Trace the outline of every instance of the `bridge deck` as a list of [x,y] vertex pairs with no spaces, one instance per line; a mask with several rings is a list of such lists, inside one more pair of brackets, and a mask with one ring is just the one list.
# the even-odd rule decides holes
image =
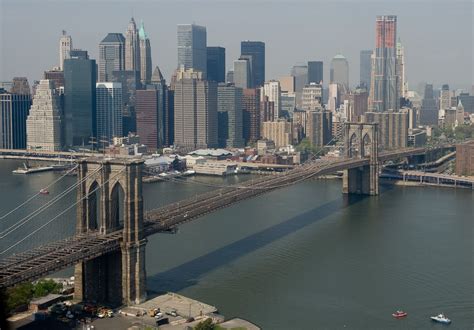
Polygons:
[[[337,160],[322,160],[312,161],[288,171],[278,176],[267,176],[248,181],[242,184],[219,189],[191,198],[177,202],[146,212],[144,222],[144,228],[145,236],[171,229],[179,225],[243,200],[257,196],[270,191],[292,185],[317,176],[328,174],[345,169],[354,168],[370,164],[368,159],[339,159]],[[78,235],[56,242],[46,244],[29,251],[10,256],[0,262],[0,288],[14,285],[24,281],[31,281],[76,264],[81,261],[93,259],[99,256],[119,249],[122,236],[121,230],[105,235],[96,234]],[[385,160],[419,154],[426,152],[425,148],[419,148],[381,154],[380,159]]]

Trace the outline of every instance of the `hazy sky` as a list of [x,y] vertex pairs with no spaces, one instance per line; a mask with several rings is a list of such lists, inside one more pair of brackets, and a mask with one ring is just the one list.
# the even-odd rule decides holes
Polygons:
[[307,1],[211,0],[154,1],[80,0],[0,0],[0,40],[2,47],[0,51],[0,80],[4,81],[16,76],[27,76],[30,81],[40,79],[43,71],[57,65],[59,61],[58,48],[61,30],[65,30],[72,36],[74,47],[88,50],[92,58],[98,59],[98,44],[108,32],[120,32],[124,34],[132,13],[138,24],[142,19],[151,42],[153,66],[158,65],[168,81],[177,64],[176,25],[180,23],[194,23],[207,26],[208,46],[222,46],[226,48],[226,67],[231,70],[233,60],[239,56],[241,40],[260,40],[266,42],[266,80],[289,74],[292,65],[310,60],[324,60],[324,82],[329,80],[329,66],[331,58],[340,52],[349,60],[351,85],[359,82],[359,50],[374,48],[376,15],[393,14],[398,16],[398,34],[405,48],[406,64],[406,74],[410,88],[415,88],[418,83],[423,81],[432,82],[436,85],[448,82],[452,88],[469,88],[473,83],[473,29],[474,6],[472,0],[378,0],[370,1],[342,0],[338,1],[320,0]]

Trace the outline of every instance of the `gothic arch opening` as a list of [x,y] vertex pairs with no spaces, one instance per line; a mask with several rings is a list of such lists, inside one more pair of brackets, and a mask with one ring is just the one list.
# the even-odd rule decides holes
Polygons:
[[359,155],[359,151],[360,145],[359,139],[356,133],[353,133],[350,138],[349,143],[349,157],[356,157]]
[[372,141],[370,136],[369,133],[366,133],[363,138],[362,141],[362,157],[369,157],[371,154],[371,147]]
[[110,207],[111,223],[113,228],[122,228],[124,221],[124,195],[125,197],[124,191],[120,183],[116,182],[111,191],[110,200],[111,209]]
[[90,230],[94,230],[98,229],[100,220],[100,213],[101,207],[100,203],[101,197],[100,187],[96,180],[90,185],[87,197],[87,210],[88,208],[87,228]]

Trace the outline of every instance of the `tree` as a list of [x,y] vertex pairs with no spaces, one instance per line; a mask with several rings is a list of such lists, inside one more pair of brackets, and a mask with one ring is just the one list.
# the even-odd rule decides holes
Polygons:
[[50,293],[60,293],[61,288],[62,290],[62,285],[50,279],[51,280],[42,280],[40,281],[34,286],[33,291],[33,296],[36,297],[41,297],[46,295]]
[[309,153],[315,155],[315,154],[323,156],[325,152],[324,148],[319,147],[312,145],[310,140],[307,138],[305,138],[301,140],[301,141],[295,148],[297,149],[296,150],[302,153]]
[[196,325],[195,330],[214,330],[215,327],[213,323],[211,318],[207,318],[206,320],[202,321]]
[[32,283],[24,283],[17,286],[7,289],[7,307],[9,311],[10,311],[22,305],[28,304],[32,297],[33,297],[33,293],[34,287]]
[[34,285],[31,283],[24,283],[8,289],[6,291],[6,300],[7,310],[10,311],[16,309],[16,308],[29,303],[32,298],[35,298],[45,296],[50,293],[60,293],[63,284],[57,283],[50,279],[51,280],[41,280]]

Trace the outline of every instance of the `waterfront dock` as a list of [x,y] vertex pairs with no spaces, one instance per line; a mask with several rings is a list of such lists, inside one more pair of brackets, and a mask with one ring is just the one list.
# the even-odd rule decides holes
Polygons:
[[[141,304],[127,307],[121,309],[121,314],[128,315],[135,315],[146,317],[149,310],[159,309],[165,316],[171,318],[170,321],[179,321],[180,319],[197,318],[213,313],[217,313],[217,308],[199,301],[174,293],[168,292],[168,293],[156,296],[157,297],[152,298]],[[169,314],[174,311],[178,315],[175,317]]]

